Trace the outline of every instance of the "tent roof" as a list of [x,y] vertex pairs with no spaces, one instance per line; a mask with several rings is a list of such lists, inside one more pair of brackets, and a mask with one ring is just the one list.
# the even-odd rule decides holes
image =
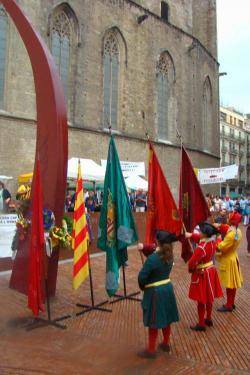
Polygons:
[[10,176],[0,175],[0,180],[9,180],[14,178]]
[[30,183],[32,182],[33,174],[34,173],[27,173],[25,174],[19,175],[18,178],[18,182],[19,184]]
[[67,177],[70,178],[75,179],[77,178],[78,168],[78,160],[80,160],[82,176],[83,179],[89,181],[100,181],[100,182],[104,181],[105,174],[105,170],[99,165],[92,160],[90,159],[84,159],[72,158],[68,160],[68,172]]
[[131,176],[125,179],[126,186],[131,189],[134,190],[143,189],[141,190],[148,191],[148,182],[144,179],[139,176],[135,175],[131,175]]

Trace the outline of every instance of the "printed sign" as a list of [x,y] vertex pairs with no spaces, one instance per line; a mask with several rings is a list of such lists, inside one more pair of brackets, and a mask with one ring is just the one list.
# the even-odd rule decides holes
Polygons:
[[238,166],[236,165],[229,165],[231,166],[220,167],[222,168],[201,169],[198,170],[198,179],[201,185],[202,184],[209,184],[222,183],[230,179],[234,179],[237,178],[238,174]]
[[12,243],[13,237],[15,233],[16,227],[16,222],[18,218],[16,214],[2,214],[4,215],[0,215],[0,258],[11,257],[12,255],[11,245]]
[[[143,162],[136,162],[120,161],[122,172],[124,177],[128,177],[132,175],[143,176],[145,176],[145,163]],[[107,160],[101,160],[101,164],[104,169],[106,169]]]

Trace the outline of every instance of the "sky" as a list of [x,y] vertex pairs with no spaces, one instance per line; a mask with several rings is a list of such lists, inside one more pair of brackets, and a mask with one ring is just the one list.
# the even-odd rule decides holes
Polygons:
[[220,72],[227,72],[227,76],[220,77],[220,95],[221,105],[228,106],[232,106],[236,109],[244,113],[250,113],[250,0],[217,0],[217,19],[218,41],[218,60],[220,64]]

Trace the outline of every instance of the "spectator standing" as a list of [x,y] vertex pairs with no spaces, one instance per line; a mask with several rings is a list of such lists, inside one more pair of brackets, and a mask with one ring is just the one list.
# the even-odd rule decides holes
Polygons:
[[215,223],[222,224],[227,224],[227,213],[226,209],[221,209],[220,213],[219,214],[215,220]]
[[136,212],[145,212],[146,206],[146,194],[142,192],[144,191],[141,189],[139,189],[135,197],[135,202]]
[[246,201],[245,207],[244,218],[244,225],[248,226],[249,224],[250,208],[250,201],[249,196]]
[[9,205],[11,200],[11,196],[10,192],[6,189],[5,188],[4,184],[1,180],[0,182],[0,213],[4,213],[8,212]]

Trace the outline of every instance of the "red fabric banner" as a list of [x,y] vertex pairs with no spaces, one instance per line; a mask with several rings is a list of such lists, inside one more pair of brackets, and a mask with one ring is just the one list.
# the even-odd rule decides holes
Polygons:
[[155,242],[155,234],[156,230],[166,230],[179,235],[181,231],[182,225],[179,215],[178,209],[175,202],[165,177],[151,142],[149,142],[149,160],[148,181],[149,185],[148,192],[148,206],[146,222],[146,245]]
[[[206,220],[210,216],[210,212],[205,198],[203,194],[202,190],[195,173],[190,159],[184,147],[182,145],[181,154],[180,183],[179,202],[179,210],[183,223],[185,227],[188,232],[192,232],[197,224]],[[190,245],[190,241],[184,240],[182,244],[182,256],[185,261],[189,260],[192,254],[192,250]]]
[[41,183],[40,166],[40,162],[41,161],[37,160],[35,168],[34,178],[33,183],[33,189],[34,189],[32,193],[33,197],[31,210],[32,212],[31,235],[30,245],[29,252],[29,270],[28,293],[28,307],[32,310],[34,315],[38,317],[39,311],[44,311],[45,296],[44,293],[44,261],[43,263],[44,255],[44,239],[43,216],[42,189]]

